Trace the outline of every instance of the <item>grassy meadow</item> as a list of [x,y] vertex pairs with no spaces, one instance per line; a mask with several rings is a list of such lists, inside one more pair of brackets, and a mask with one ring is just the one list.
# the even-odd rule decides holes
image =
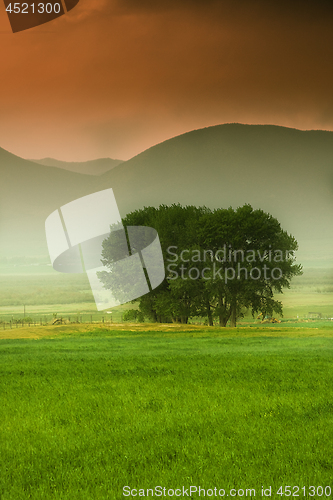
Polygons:
[[[62,317],[67,323],[88,322],[103,322],[110,322],[111,316],[104,312],[97,312],[96,307],[87,276],[83,274],[62,274],[52,270],[47,273],[21,274],[6,274],[0,275],[0,330],[1,322],[20,321],[29,319],[33,322],[45,324],[52,323],[55,317]],[[130,307],[127,305],[116,307],[112,314],[112,320],[119,323],[122,319],[123,311]]]
[[[219,497],[218,490],[225,490],[224,496],[251,496],[262,497],[262,486],[273,499],[288,495],[290,485],[293,496],[305,498],[330,498],[333,490],[333,320],[333,293],[330,288],[330,271],[316,270],[294,280],[293,288],[283,295],[285,317],[279,324],[263,324],[247,316],[236,329],[192,325],[120,324],[122,312],[133,305],[122,306],[112,311],[113,324],[95,309],[84,277],[53,274],[2,275],[0,285],[0,321],[23,318],[23,303],[26,307],[26,315],[35,317],[35,324],[0,328],[1,385],[0,426],[0,500],[93,500],[159,496],[166,498],[185,492],[182,498],[204,498],[194,488],[204,488],[207,496]],[[70,316],[74,320],[65,325],[51,325],[53,314]],[[322,313],[322,319],[309,318],[309,311]],[[87,321],[76,322],[74,315],[81,315]],[[152,490],[158,485],[167,490]],[[88,324],[91,315],[96,324]]]
[[[196,486],[207,489],[222,488],[229,494],[230,489],[256,489],[256,496],[261,496],[261,487],[272,488],[272,498],[280,498],[276,493],[280,486],[300,487],[299,496],[312,499],[310,486],[332,487],[333,453],[333,364],[333,329],[281,328],[239,328],[235,331],[208,327],[167,325],[118,326],[111,329],[78,325],[74,328],[70,326],[24,329],[31,339],[3,339],[0,344],[1,365],[0,496],[1,500],[48,499],[123,499],[123,487],[148,489],[159,485],[168,489]],[[189,498],[200,498],[194,492]]]

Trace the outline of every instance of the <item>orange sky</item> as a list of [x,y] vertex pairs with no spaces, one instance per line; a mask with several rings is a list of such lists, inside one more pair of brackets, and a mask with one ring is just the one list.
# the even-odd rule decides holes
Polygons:
[[0,96],[0,146],[25,158],[40,158],[48,156],[71,161],[105,157],[127,159],[158,142],[193,129],[228,122],[276,124],[303,129],[333,129],[333,2],[294,1],[292,9],[286,0],[237,0],[81,0],[70,13],[42,26],[13,35],[2,1],[0,7],[1,63]]

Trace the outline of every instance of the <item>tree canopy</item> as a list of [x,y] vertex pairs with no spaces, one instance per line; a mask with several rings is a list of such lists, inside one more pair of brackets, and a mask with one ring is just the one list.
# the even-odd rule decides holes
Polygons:
[[[229,320],[231,326],[236,326],[236,322],[248,309],[254,314],[272,315],[274,312],[282,315],[282,303],[274,298],[274,292],[282,292],[283,288],[289,288],[292,277],[302,273],[301,266],[296,263],[295,252],[298,247],[296,239],[282,229],[279,222],[269,214],[247,205],[234,209],[230,208],[211,210],[205,207],[175,205],[170,206],[162,205],[158,208],[146,207],[128,214],[123,220],[124,226],[146,226],[154,228],[158,233],[162,249],[165,267],[166,279],[156,288],[139,298],[139,309],[143,315],[153,321],[170,321],[187,323],[189,318],[198,317],[206,317],[209,324],[213,326],[214,318],[218,318],[220,326],[226,326]],[[114,259],[111,249],[111,235],[103,243],[102,263],[111,269]],[[101,279],[106,288],[112,288],[112,279],[104,274]]]

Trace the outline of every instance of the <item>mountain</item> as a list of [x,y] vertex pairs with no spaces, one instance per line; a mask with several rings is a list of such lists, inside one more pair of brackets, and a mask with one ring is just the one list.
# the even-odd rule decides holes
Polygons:
[[69,162],[61,161],[51,158],[46,158],[38,160],[29,160],[42,165],[61,168],[67,170],[78,173],[92,175],[100,175],[112,169],[117,166],[123,162],[123,160],[114,159],[108,158],[104,158],[82,162]]
[[46,253],[44,222],[47,216],[59,206],[85,194],[112,187],[114,191],[121,215],[144,206],[176,203],[202,205],[214,208],[231,206],[235,208],[246,203],[269,212],[281,222],[282,227],[295,236],[299,243],[299,261],[305,265],[332,266],[333,231],[331,221],[333,213],[333,132],[321,131],[305,131],[269,125],[226,124],[193,131],[156,145],[99,176],[84,175],[53,167],[48,167],[24,160],[0,149],[0,220],[1,252],[7,254],[11,250],[11,255],[22,255],[22,252],[38,255]]
[[333,213],[333,132],[321,131],[305,131],[270,125],[254,125],[226,124],[190,132],[156,145],[101,176],[105,184],[113,187],[121,214],[144,206],[175,203],[205,205],[211,208],[240,206],[246,203],[269,212],[281,222],[282,227],[295,236],[299,243],[299,260],[306,265],[332,265],[333,233],[331,220]]
[[50,213],[65,203],[99,189],[99,186],[94,184],[98,177],[74,173],[59,168],[42,166],[14,155],[0,148],[0,257],[48,255],[45,237],[45,220]]

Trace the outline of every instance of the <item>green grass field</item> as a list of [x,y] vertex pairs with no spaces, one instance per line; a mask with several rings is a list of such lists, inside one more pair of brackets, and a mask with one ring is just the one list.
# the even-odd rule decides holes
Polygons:
[[[282,324],[266,327],[239,328],[235,330],[189,326],[123,325],[109,329],[85,325],[29,328],[11,332],[12,339],[1,339],[0,500],[51,499],[75,500],[136,498],[122,495],[124,485],[139,490],[161,486],[168,490],[202,486],[209,494],[223,488],[226,496],[232,496],[231,489],[244,490],[252,488],[260,498],[262,489],[272,487],[271,498],[282,498],[277,492],[280,486],[292,486],[292,493],[302,498],[327,498],[332,487],[333,453],[333,328],[329,325],[321,328],[289,327]],[[204,498],[194,492],[182,498]],[[18,336],[34,337],[29,339],[14,338]]]

